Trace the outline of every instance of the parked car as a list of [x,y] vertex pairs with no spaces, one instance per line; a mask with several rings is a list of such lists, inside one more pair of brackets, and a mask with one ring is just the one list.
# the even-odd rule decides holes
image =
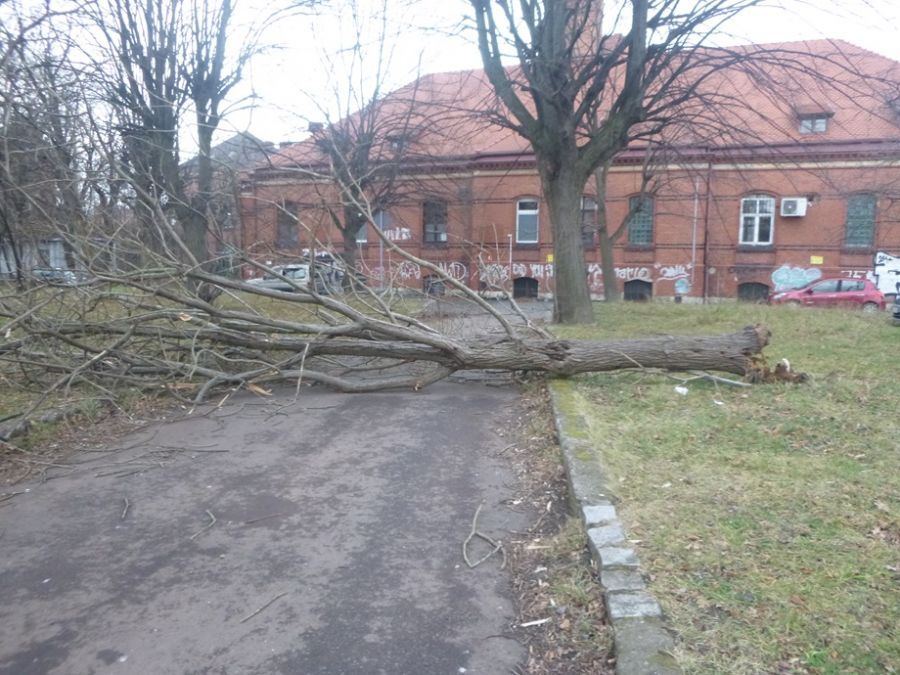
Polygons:
[[869,279],[830,278],[822,278],[797,289],[777,292],[770,296],[769,301],[773,304],[786,304],[820,306],[853,306],[860,307],[865,311],[873,311],[884,310],[886,305],[884,296]]
[[249,284],[262,288],[288,292],[296,292],[298,286],[302,288],[308,288],[309,280],[309,264],[292,264],[286,265],[276,266],[272,268],[274,274],[267,274],[262,277],[248,280]]
[[32,268],[30,275],[36,281],[52,285],[69,286],[76,286],[90,283],[91,279],[87,273],[80,271],[58,268]]
[[895,326],[900,326],[900,295],[896,295],[891,309],[892,315],[892,321]]

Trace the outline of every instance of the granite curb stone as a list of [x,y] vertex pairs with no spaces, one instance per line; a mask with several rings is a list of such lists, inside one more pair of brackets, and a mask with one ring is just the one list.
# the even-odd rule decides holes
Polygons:
[[656,599],[647,591],[635,551],[627,546],[625,532],[617,516],[612,493],[598,453],[588,440],[588,425],[582,416],[564,413],[564,399],[572,395],[571,384],[564,382],[553,382],[549,386],[554,418],[569,486],[573,510],[581,515],[593,558],[599,571],[609,618],[613,628],[616,659],[616,674],[621,675],[680,675],[682,671],[672,655],[673,640],[662,620],[662,611]]

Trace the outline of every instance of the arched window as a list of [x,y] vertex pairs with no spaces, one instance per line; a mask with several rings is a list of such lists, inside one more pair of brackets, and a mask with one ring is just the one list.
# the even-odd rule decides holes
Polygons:
[[539,200],[531,198],[525,198],[517,200],[516,225],[516,243],[525,244],[533,244],[538,243],[538,220]]
[[423,209],[424,243],[446,243],[447,239],[448,205],[446,201],[442,200],[429,200],[424,202]]
[[761,246],[773,244],[775,199],[769,195],[757,194],[742,199],[741,206],[741,218],[740,241],[741,245]]
[[598,204],[596,199],[592,196],[584,195],[581,200],[581,215],[582,237],[583,247],[590,250],[596,246],[596,239],[595,234],[597,230],[598,222]]
[[298,208],[296,203],[286,201],[277,207],[276,224],[276,238],[275,245],[279,248],[292,248],[297,246],[299,242],[298,217],[297,219]]
[[847,200],[845,235],[845,245],[849,247],[870,247],[874,245],[876,199],[875,195],[866,193],[851,195]]
[[653,244],[653,222],[654,200],[650,195],[636,195],[629,198],[628,244],[638,246],[648,246]]

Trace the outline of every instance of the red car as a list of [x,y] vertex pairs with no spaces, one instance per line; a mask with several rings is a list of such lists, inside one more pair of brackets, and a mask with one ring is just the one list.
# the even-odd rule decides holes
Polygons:
[[770,304],[779,304],[808,305],[817,306],[853,306],[860,307],[865,311],[873,311],[884,310],[886,305],[884,296],[869,279],[830,278],[821,278],[798,289],[776,292],[769,297]]

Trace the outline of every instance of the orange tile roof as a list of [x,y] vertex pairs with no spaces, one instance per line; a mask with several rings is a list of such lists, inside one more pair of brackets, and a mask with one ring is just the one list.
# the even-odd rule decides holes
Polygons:
[[[900,63],[838,39],[746,45],[726,48],[703,48],[703,52],[715,61],[729,64],[717,70],[706,66],[692,67],[672,88],[697,82],[689,78],[704,77],[697,96],[685,105],[665,129],[649,138],[685,148],[733,149],[771,146],[795,153],[809,147],[826,148],[883,140],[900,141]],[[383,157],[393,134],[405,142],[405,161],[502,160],[531,157],[530,144],[512,129],[498,123],[501,107],[483,69],[427,74],[391,93],[379,102],[378,118],[385,122],[375,138]],[[312,138],[280,150],[272,159],[271,167],[284,167],[322,164],[324,155]],[[831,114],[826,134],[800,134],[798,116],[817,112]],[[647,138],[633,139],[632,146],[646,146]],[[514,78],[518,65],[507,69]]]

